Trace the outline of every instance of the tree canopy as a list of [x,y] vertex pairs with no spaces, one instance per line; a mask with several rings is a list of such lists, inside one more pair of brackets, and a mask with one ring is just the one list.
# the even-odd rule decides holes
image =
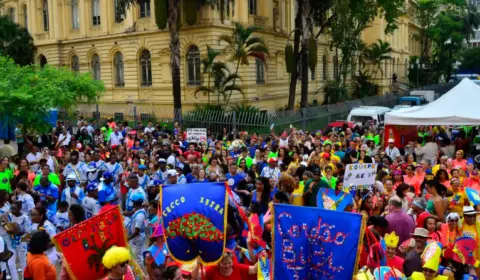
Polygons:
[[33,63],[33,56],[35,48],[33,43],[33,39],[27,30],[14,22],[6,15],[0,17],[0,54],[11,57],[17,64],[22,65],[28,65]]
[[8,115],[10,119],[23,122],[26,127],[41,130],[46,126],[46,117],[50,109],[55,108],[64,108],[68,110],[75,108],[78,102],[94,102],[98,100],[100,93],[104,91],[104,87],[103,82],[92,79],[91,74],[87,73],[83,74],[76,74],[65,68],[58,69],[47,65],[42,69],[38,66],[31,65],[27,66],[19,66],[11,59],[0,55],[0,111]]

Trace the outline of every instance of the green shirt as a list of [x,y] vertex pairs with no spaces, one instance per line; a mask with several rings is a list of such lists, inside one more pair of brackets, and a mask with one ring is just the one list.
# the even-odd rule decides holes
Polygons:
[[1,172],[0,173],[0,190],[4,190],[8,192],[6,193],[12,193],[10,182],[13,177],[13,173],[10,171],[12,170],[5,170]]
[[[56,185],[59,186],[61,185],[60,180],[57,174],[53,173],[49,173],[48,178],[51,183]],[[42,176],[41,174],[37,174],[35,178],[33,183],[33,187],[34,186],[40,185],[40,179]]]
[[241,160],[244,159],[246,160],[246,166],[249,170],[252,164],[253,164],[253,160],[252,158],[248,156],[245,158],[244,158],[241,156],[240,156],[237,161],[237,166],[239,166]]
[[322,176],[321,180],[325,182],[329,185],[331,189],[335,190],[336,188],[337,178],[333,176],[331,177],[330,181],[328,180],[326,176]]

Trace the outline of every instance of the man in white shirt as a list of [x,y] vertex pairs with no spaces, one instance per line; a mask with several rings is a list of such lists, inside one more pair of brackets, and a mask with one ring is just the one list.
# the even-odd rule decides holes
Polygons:
[[433,165],[431,166],[436,165],[436,159],[439,147],[438,147],[437,143],[433,142],[433,140],[432,136],[426,136],[425,139],[426,143],[423,147],[419,144],[417,142],[417,146],[414,150],[417,157],[418,161],[420,156],[420,160],[424,160],[429,161]]
[[154,127],[152,122],[149,122],[147,127],[144,130],[144,134],[151,133],[153,133],[155,131],[155,127]]
[[123,134],[118,131],[118,127],[114,127],[114,131],[110,134],[110,137],[109,141],[111,146],[116,146],[121,145],[121,141],[123,140]]
[[385,155],[389,156],[392,160],[394,160],[399,156],[401,156],[400,152],[398,148],[394,146],[394,139],[390,138],[388,141],[388,146],[385,150]]
[[38,148],[36,146],[32,146],[31,151],[28,155],[27,153],[26,160],[29,162],[31,170],[36,173],[39,169],[39,161],[41,158],[41,153],[38,152]]

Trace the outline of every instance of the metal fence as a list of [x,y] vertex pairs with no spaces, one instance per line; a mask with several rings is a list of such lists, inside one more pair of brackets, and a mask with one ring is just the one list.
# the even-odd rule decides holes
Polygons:
[[[150,121],[172,128],[176,121],[181,122],[183,128],[207,128],[213,133],[220,133],[224,130],[248,131],[263,134],[269,133],[271,124],[275,124],[277,130],[287,128],[291,125],[295,127],[310,131],[326,128],[328,123],[338,120],[345,120],[352,108],[360,106],[381,106],[392,107],[398,103],[398,98],[404,95],[404,93],[391,93],[380,96],[373,96],[355,100],[349,100],[342,103],[332,104],[301,109],[272,112],[261,112],[211,111],[199,109],[184,112],[180,112],[173,109],[147,104],[135,104],[131,103],[119,104],[79,104],[76,113],[82,115],[87,119],[94,119],[100,124],[104,123],[108,118],[113,118],[116,122],[127,121],[133,126],[139,121],[146,123]],[[65,112],[61,117],[66,118]]]

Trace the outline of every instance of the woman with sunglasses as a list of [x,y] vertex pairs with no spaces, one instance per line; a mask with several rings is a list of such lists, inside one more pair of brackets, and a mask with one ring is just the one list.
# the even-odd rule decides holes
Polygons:
[[123,247],[112,246],[110,249],[108,249],[102,259],[102,263],[105,268],[108,272],[106,277],[102,280],[114,280],[118,279],[129,280],[136,280],[135,276],[132,270],[128,264],[131,259],[131,256],[129,250]]
[[452,212],[447,215],[446,219],[447,223],[442,223],[440,230],[444,238],[445,243],[443,244],[445,248],[450,248],[454,246],[455,240],[459,237],[461,237],[462,233],[459,227],[459,222],[460,218],[459,214],[455,213],[456,212]]

